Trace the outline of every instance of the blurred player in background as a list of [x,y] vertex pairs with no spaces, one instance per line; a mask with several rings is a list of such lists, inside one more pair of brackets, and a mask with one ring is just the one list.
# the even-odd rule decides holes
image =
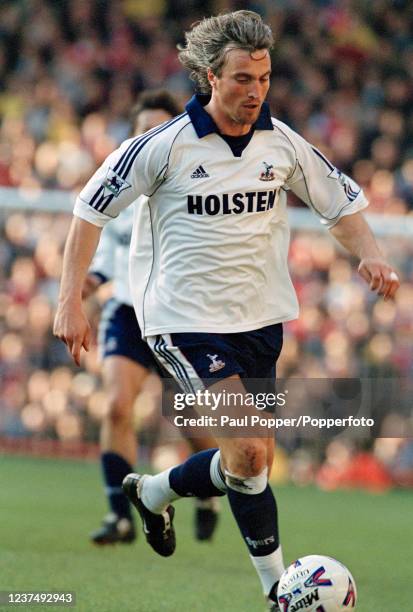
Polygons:
[[[323,155],[284,123],[273,118],[264,100],[270,85],[272,32],[259,15],[245,10],[202,20],[186,33],[186,45],[179,56],[202,92],[187,104],[185,113],[141,138],[126,142],[106,160],[79,195],[65,251],[61,291],[54,332],[65,342],[78,364],[82,347],[89,347],[90,328],[82,309],[79,293],[102,227],[141,194],[149,196],[147,208],[141,207],[142,214],[150,214],[150,244],[139,249],[139,234],[148,227],[136,218],[131,254],[131,276],[146,275],[145,287],[132,285],[135,307],[144,336],[159,360],[186,392],[204,391],[208,384],[217,399],[229,392],[245,398],[252,378],[274,379],[274,366],[282,347],[282,323],[298,317],[298,304],[288,271],[289,230],[285,194],[289,188],[316,214],[337,240],[360,261],[359,272],[371,289],[387,299],[393,297],[399,285],[398,276],[383,257],[361,212],[368,203],[358,184],[335,168]],[[175,551],[174,508],[170,503],[181,497],[216,495],[224,490],[259,578],[270,610],[279,610],[276,591],[284,566],[278,527],[277,505],[268,478],[274,455],[274,436],[245,437],[239,432],[219,439],[220,448],[197,453],[182,464],[154,476],[131,474],[124,481],[125,490],[141,515],[148,543],[161,555],[168,556]],[[238,410],[247,411],[245,402]]]
[[[131,472],[137,457],[137,444],[133,421],[133,405],[149,373],[157,368],[153,354],[146,342],[142,340],[129,289],[129,251],[133,220],[133,207],[129,207],[112,223],[107,226],[102,234],[98,249],[83,287],[83,299],[87,298],[96,291],[101,284],[109,281],[113,281],[113,297],[104,305],[99,326],[99,345],[102,358],[102,375],[108,399],[108,411],[103,419],[100,436],[101,461],[106,493],[111,512],[105,517],[102,527],[91,534],[91,541],[100,545],[134,541],[136,535],[129,502],[121,487],[124,477]],[[143,134],[179,114],[179,108],[173,97],[166,90],[155,90],[142,93],[131,114],[132,136]],[[217,521],[217,498],[196,498],[195,533],[198,540],[207,540],[211,538]],[[215,445],[212,437],[199,437],[189,440],[192,450],[196,452]]]

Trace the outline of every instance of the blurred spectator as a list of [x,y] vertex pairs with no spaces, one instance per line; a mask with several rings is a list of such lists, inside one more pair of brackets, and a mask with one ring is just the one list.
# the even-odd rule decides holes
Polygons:
[[372,454],[365,451],[353,451],[350,446],[343,441],[335,440],[329,444],[326,450],[326,460],[319,470],[316,476],[316,483],[322,488],[326,490],[333,490],[337,488],[361,488],[376,492],[384,492],[391,488],[393,483],[390,473],[379,459]]

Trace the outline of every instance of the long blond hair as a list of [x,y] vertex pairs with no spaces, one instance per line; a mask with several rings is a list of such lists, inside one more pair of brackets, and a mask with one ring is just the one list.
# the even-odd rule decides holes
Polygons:
[[263,49],[271,50],[274,42],[273,35],[270,27],[264,23],[260,15],[252,11],[242,10],[203,19],[189,31],[185,33],[185,46],[180,47],[179,58],[182,64],[189,70],[191,79],[195,81],[200,92],[209,93],[211,89],[207,76],[208,68],[218,77],[225,62],[227,50],[236,48],[246,50],[250,52]]

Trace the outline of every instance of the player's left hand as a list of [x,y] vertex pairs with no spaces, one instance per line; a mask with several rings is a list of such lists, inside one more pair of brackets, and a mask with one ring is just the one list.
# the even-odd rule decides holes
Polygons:
[[378,258],[366,258],[361,260],[358,271],[361,276],[369,285],[370,290],[377,292],[378,295],[382,295],[386,301],[387,299],[393,298],[400,285],[399,277],[393,268],[383,260]]

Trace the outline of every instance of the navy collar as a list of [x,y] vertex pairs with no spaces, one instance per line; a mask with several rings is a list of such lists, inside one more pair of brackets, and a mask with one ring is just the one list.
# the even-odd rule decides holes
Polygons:
[[[205,111],[204,106],[210,101],[210,96],[205,94],[195,94],[186,105],[186,109],[199,139],[212,133],[219,133],[219,130],[212,117]],[[253,126],[255,130],[273,130],[270,111],[268,103],[264,102],[257,120]]]

